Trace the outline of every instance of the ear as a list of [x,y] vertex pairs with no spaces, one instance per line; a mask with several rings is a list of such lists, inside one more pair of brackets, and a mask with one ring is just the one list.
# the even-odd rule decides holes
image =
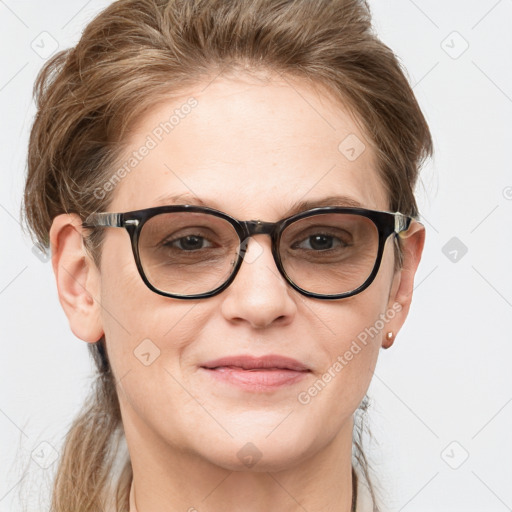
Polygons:
[[[425,228],[419,221],[413,221],[408,230],[399,234],[401,240],[403,260],[401,268],[396,271],[394,275],[388,302],[388,311],[394,311],[394,315],[387,324],[384,331],[382,347],[388,348],[392,345],[397,334],[401,328],[408,314],[412,298],[414,286],[414,279],[421,257],[425,240]],[[391,333],[389,337],[386,334]]]
[[61,214],[54,218],[50,231],[50,240],[52,251],[52,264],[58,290],[59,300],[67,317],[72,331],[78,338],[91,343],[98,341],[103,335],[101,320],[99,299],[100,293],[100,273],[84,245],[82,235],[83,231],[81,218],[76,214]]

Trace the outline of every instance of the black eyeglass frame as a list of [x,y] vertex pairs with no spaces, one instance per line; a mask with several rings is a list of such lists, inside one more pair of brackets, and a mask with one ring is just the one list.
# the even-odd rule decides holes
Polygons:
[[[149,289],[162,296],[187,300],[213,297],[227,288],[234,280],[243,262],[249,238],[259,234],[268,234],[271,238],[271,248],[275,263],[280,273],[289,285],[304,296],[328,300],[340,299],[353,296],[368,288],[375,278],[380,268],[386,240],[393,234],[397,237],[408,230],[414,218],[398,212],[391,212],[352,207],[329,206],[313,208],[274,222],[268,222],[257,220],[240,221],[221,211],[208,207],[193,205],[166,205],[121,213],[98,212],[90,214],[82,224],[83,228],[108,227],[125,228],[129,234],[136,265],[142,279]],[[237,260],[229,277],[223,284],[208,292],[191,295],[174,294],[160,290],[150,283],[145,274],[140,258],[138,243],[141,231],[145,223],[155,215],[184,211],[194,213],[204,213],[224,219],[232,225],[238,235],[240,242]],[[282,232],[292,223],[305,218],[328,213],[343,213],[362,216],[371,220],[377,228],[379,239],[378,251],[373,269],[363,284],[353,290],[339,294],[319,294],[305,290],[293,282],[284,269],[278,249]]]

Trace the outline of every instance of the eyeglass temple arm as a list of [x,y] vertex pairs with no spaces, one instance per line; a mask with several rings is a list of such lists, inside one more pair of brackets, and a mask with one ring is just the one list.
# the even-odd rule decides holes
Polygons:
[[81,225],[86,228],[99,227],[122,227],[121,214],[115,213],[91,213],[85,220]]
[[403,214],[399,212],[394,213],[395,219],[395,234],[402,238],[407,238],[409,235],[410,227],[414,225],[418,227],[423,227],[422,223],[419,221],[417,217],[411,217]]
[[411,218],[399,212],[395,212],[394,215],[395,222],[395,226],[394,231],[398,234],[408,229],[409,226],[411,221]]

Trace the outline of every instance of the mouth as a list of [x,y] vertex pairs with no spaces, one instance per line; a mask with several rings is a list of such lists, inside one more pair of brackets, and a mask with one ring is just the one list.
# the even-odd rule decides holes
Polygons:
[[240,355],[221,358],[202,363],[201,367],[208,369],[227,368],[236,368],[242,370],[282,370],[305,371],[310,371],[308,367],[295,359],[284,356],[274,355],[268,355],[255,357],[247,355]]
[[237,386],[249,391],[268,391],[298,382],[307,376],[311,371],[306,365],[294,359],[282,356],[270,355],[261,357],[243,356],[235,356],[213,360],[202,364],[201,369],[205,370],[210,376],[218,381]]

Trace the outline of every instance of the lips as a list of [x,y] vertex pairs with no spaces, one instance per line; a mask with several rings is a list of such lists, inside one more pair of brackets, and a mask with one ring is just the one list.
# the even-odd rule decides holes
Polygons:
[[202,364],[200,368],[208,378],[222,385],[252,393],[271,393],[297,384],[308,376],[311,371],[307,366],[296,360],[288,357],[276,355],[269,355],[257,357],[245,355],[240,355],[212,360]]
[[307,372],[311,370],[308,367],[295,359],[283,356],[275,355],[269,355],[256,357],[252,356],[240,355],[215,359],[202,364],[201,367],[208,369],[230,368],[249,371],[253,370],[290,370],[298,372]]

